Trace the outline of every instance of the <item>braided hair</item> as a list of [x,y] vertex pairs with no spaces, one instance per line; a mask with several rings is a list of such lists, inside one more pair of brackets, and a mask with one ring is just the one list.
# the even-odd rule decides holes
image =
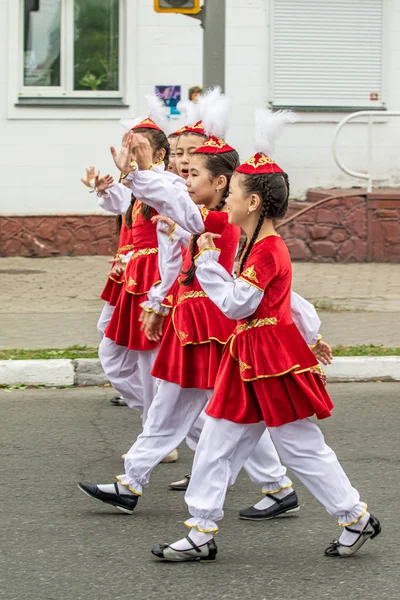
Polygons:
[[[169,161],[170,150],[170,146],[167,138],[164,132],[156,129],[148,128],[143,127],[134,129],[135,133],[145,134],[149,135],[151,144],[154,152],[155,153],[163,149],[165,150],[165,154],[163,160],[166,169]],[[142,202],[141,211],[143,218],[147,220],[151,218],[152,210],[150,206]],[[131,207],[127,210],[132,212],[132,207],[135,199],[133,199],[133,203],[131,200]]]
[[132,213],[134,204],[136,200],[135,196],[131,193],[131,199],[130,204],[125,214],[125,222],[128,229],[132,229],[133,222],[132,221]]
[[[227,180],[227,183],[220,201],[211,211],[221,211],[225,205],[226,198],[229,191],[229,185],[232,174],[239,164],[239,156],[236,150],[220,154],[204,154],[204,166],[209,172],[211,180],[221,175],[225,176]],[[195,274],[195,268],[194,259],[196,255],[197,243],[200,234],[192,235],[190,247],[191,259],[190,267],[185,271],[181,273],[187,277],[181,282],[184,285],[189,285],[193,282]]]
[[243,269],[245,264],[257,239],[264,221],[267,217],[274,220],[282,217],[287,213],[289,194],[289,181],[286,173],[282,172],[280,173],[253,175],[246,175],[242,185],[246,195],[257,194],[262,201],[261,209],[259,219],[251,239],[247,246],[245,241],[240,250],[240,256],[238,270],[239,276]]

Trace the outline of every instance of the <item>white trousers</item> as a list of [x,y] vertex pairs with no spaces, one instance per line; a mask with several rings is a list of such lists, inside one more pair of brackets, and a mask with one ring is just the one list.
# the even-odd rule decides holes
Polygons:
[[157,384],[157,380],[151,376],[151,371],[157,354],[157,350],[147,351],[139,351],[129,350],[127,347],[118,345],[111,339],[104,337],[99,346],[99,357],[104,371],[111,384],[124,398],[129,406],[134,409],[142,412],[144,421],[146,419],[149,407],[156,392]]
[[114,306],[110,305],[107,301],[105,303],[99,317],[97,324],[97,329],[101,339],[103,339],[105,330],[111,319],[114,310]]
[[[184,389],[175,383],[160,381],[156,395],[148,412],[147,419],[142,432],[128,452],[125,459],[125,473],[118,477],[119,481],[136,493],[141,494],[143,485],[148,483],[153,469],[161,460],[181,443],[187,435],[195,446],[198,429],[202,427],[203,421],[207,422],[209,417],[202,412],[214,390]],[[250,460],[246,462],[247,456],[242,461],[240,453],[235,460],[231,478],[228,484],[233,484],[243,464],[252,481],[261,484],[265,493],[272,493],[284,487],[289,487],[292,483],[286,476],[286,469],[281,464],[277,453],[268,433],[260,442]]]
[[[192,518],[185,523],[190,527],[195,527],[201,531],[219,531],[216,522],[223,518],[223,506],[228,485],[235,479],[240,469],[262,437],[265,430],[265,423],[245,425],[207,416],[195,456],[192,475],[185,499]],[[299,478],[302,482],[329,513],[338,517],[339,524],[346,525],[357,522],[366,511],[366,505],[360,501],[359,493],[352,487],[335,454],[325,443],[324,437],[318,426],[308,419],[304,419],[275,428],[269,428],[270,434],[282,460]]]
[[[288,488],[292,485],[292,481],[286,476],[287,470],[282,464],[273,443],[268,429],[264,429],[262,436],[244,465],[244,467],[251,481],[262,485],[262,493],[269,494],[276,493],[284,488]],[[207,417],[204,409],[193,425],[186,438],[186,442],[188,446],[192,451],[196,451],[199,439]],[[235,473],[235,478],[230,480],[229,485],[233,484],[240,470]]]

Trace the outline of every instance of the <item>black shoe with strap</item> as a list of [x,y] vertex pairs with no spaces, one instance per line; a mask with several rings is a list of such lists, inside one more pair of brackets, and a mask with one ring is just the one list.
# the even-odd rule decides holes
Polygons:
[[346,530],[359,536],[351,546],[347,546],[343,544],[338,540],[334,540],[325,551],[325,556],[336,557],[346,557],[354,555],[368,539],[374,539],[381,531],[381,526],[379,520],[371,514],[369,520],[362,531],[358,531],[348,526],[345,527]]
[[110,399],[110,403],[114,406],[127,406],[127,404],[125,400],[122,396],[116,396]]
[[82,482],[78,484],[78,488],[87,495],[104,503],[111,505],[128,514],[132,514],[137,504],[139,497],[138,495],[130,494],[121,494],[117,483],[114,483],[115,493],[110,493],[100,490],[96,484],[84,483]]
[[258,509],[253,506],[247,509],[240,511],[239,515],[241,519],[257,521],[260,520],[267,520],[298,512],[300,509],[296,492],[295,491],[280,499],[269,493],[268,497],[274,500],[275,504],[265,509]]
[[217,547],[214,539],[212,539],[205,544],[197,546],[188,535],[186,539],[192,547],[192,548],[184,550],[176,550],[167,544],[161,544],[151,550],[152,554],[158,558],[170,562],[199,561],[212,561],[216,559],[217,551]]

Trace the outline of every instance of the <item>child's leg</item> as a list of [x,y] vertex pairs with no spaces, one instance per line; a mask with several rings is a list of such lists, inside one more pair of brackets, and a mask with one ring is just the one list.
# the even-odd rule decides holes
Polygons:
[[338,517],[339,524],[346,525],[358,520],[366,512],[366,505],[360,499],[358,492],[352,486],[332,449],[326,445],[322,432],[316,424],[307,419],[303,419],[274,428],[269,428],[272,439],[283,461],[299,478],[306,487],[325,508],[329,513]]
[[101,339],[103,339],[105,330],[107,326],[111,319],[114,310],[114,306],[110,305],[109,302],[105,302],[97,323],[97,329]]
[[129,406],[136,410],[143,411],[143,394],[141,374],[138,365],[138,353],[127,348],[116,344],[111,339],[104,337],[99,346],[99,357],[104,371],[109,381],[121,396],[123,396]]
[[151,373],[157,354],[158,349],[147,351],[138,351],[138,365],[141,377],[142,386],[143,408],[142,412],[143,426],[146,422],[148,411],[157,391],[157,379],[152,376]]
[[194,460],[192,477],[185,498],[190,513],[193,517],[186,524],[190,527],[194,527],[201,531],[218,531],[216,521],[223,519],[223,506],[227,488],[230,482],[244,464],[265,430],[265,424],[261,423],[246,425],[206,416],[205,423],[197,448]]
[[327,556],[352,556],[369,539],[374,537],[380,533],[381,529],[379,521],[367,511],[367,505],[360,501],[359,493],[352,487],[335,454],[325,443],[322,433],[317,425],[308,419],[304,419],[275,428],[270,428],[271,436],[282,458],[314,496],[326,509],[331,514],[337,516],[339,525],[343,527],[340,537],[336,540],[324,551]]

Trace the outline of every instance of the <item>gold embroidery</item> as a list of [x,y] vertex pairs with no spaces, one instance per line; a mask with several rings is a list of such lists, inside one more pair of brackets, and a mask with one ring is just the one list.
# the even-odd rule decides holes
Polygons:
[[237,326],[235,334],[236,333],[237,334],[241,332],[252,328],[265,326],[266,325],[276,325],[278,321],[275,317],[270,318],[256,319],[255,319],[246,323]]
[[261,155],[256,161],[256,156],[251,157],[249,160],[244,163],[249,165],[257,169],[257,167],[267,164],[274,164],[274,160],[265,155]]
[[197,298],[202,297],[206,298],[207,296],[205,292],[203,291],[192,291],[188,292],[185,292],[180,295],[177,301],[177,305],[178,305],[185,300],[189,298]]
[[137,285],[137,282],[131,277],[129,277],[128,283],[128,287],[129,286]]
[[152,119],[148,118],[147,118],[142,121],[136,126],[135,125],[134,129],[139,128],[143,128],[147,126],[145,125],[150,125],[154,127],[155,123]]
[[117,256],[122,252],[131,250],[133,249],[133,245],[127,245],[123,246],[118,249]]
[[137,251],[131,256],[131,261],[140,256],[147,255],[155,254],[158,253],[158,248],[156,247],[154,248],[144,248]]
[[254,265],[247,267],[241,274],[241,277],[245,277],[254,282],[259,283],[257,278],[256,273],[254,266]]
[[202,213],[204,220],[206,219],[209,213],[209,211],[205,206],[201,206],[203,207],[200,207],[200,212]]
[[222,148],[226,145],[226,142],[220,138],[214,137],[215,138],[210,138],[204,142],[203,146],[208,146],[221,149]]
[[171,304],[172,304],[173,300],[173,295],[171,295],[173,294],[169,295],[164,299]]
[[242,372],[248,369],[251,369],[252,367],[248,365],[244,362],[240,360],[239,361],[239,367],[241,372]]
[[132,209],[132,226],[134,225],[139,214],[141,210],[141,201],[137,200],[136,200]]
[[181,341],[184,341],[188,336],[188,334],[184,333],[185,332],[179,330],[178,333],[178,335]]

